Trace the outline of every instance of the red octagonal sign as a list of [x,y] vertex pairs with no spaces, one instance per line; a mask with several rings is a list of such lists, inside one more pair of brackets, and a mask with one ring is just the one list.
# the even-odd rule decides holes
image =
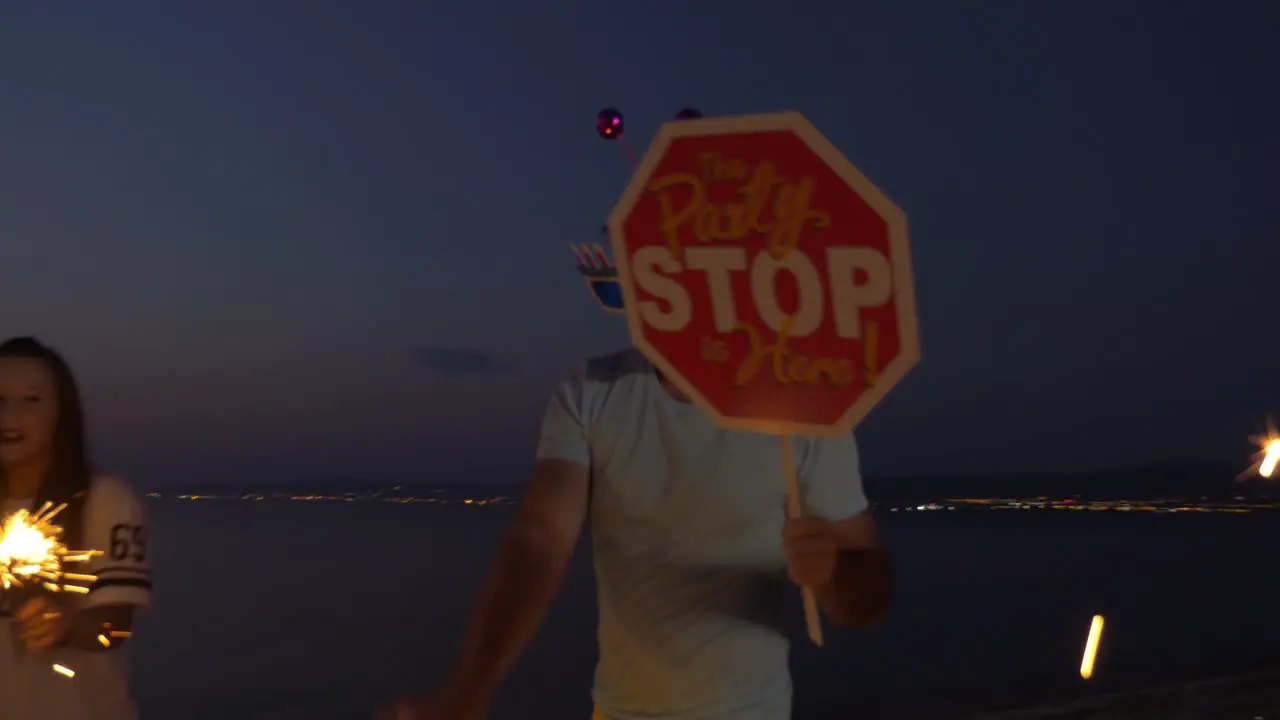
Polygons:
[[841,435],[850,431],[920,359],[906,217],[798,112],[673,122],[663,125],[611,216],[609,228],[633,342],[668,378],[727,427],[779,434]]

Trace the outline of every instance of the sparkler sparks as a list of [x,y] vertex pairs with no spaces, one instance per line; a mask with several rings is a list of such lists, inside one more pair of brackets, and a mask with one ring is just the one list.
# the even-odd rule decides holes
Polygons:
[[54,507],[48,501],[36,513],[20,510],[6,517],[0,527],[0,586],[5,590],[30,584],[38,585],[51,592],[65,592],[87,593],[90,585],[98,579],[94,575],[65,572],[63,565],[86,562],[92,557],[102,555],[102,551],[68,550],[60,540],[62,528],[52,523],[52,519],[66,507],[65,503]]
[[1264,447],[1263,456],[1263,460],[1259,463],[1258,474],[1265,478],[1270,478],[1274,472],[1279,461],[1280,463],[1280,438],[1271,438]]
[[[95,575],[65,572],[64,564],[82,563],[102,553],[97,551],[68,550],[60,540],[62,528],[52,523],[53,518],[66,507],[65,503],[54,507],[47,501],[37,512],[20,510],[6,517],[0,525],[0,586],[3,590],[33,584],[52,592],[88,593],[90,584],[97,580]],[[54,663],[51,670],[68,678],[75,678],[75,671],[65,666]],[[107,635],[99,636],[109,648],[110,642]]]
[[1092,620],[1080,666],[1080,677],[1087,680],[1092,677],[1097,653],[1104,625],[1104,618],[1100,615],[1094,615]]
[[97,636],[97,641],[105,648],[111,648],[113,645],[113,640],[120,639],[125,639],[131,637],[131,632],[114,630],[109,624],[104,624],[101,631]]
[[1252,473],[1256,474],[1264,478],[1271,478],[1275,473],[1280,460],[1280,435],[1272,423],[1268,422],[1267,433],[1250,439],[1262,449],[1255,457],[1255,462],[1242,474],[1242,478]]

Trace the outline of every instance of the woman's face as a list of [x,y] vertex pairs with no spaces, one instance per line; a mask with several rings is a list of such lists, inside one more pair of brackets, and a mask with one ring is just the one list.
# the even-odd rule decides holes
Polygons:
[[0,466],[10,468],[36,461],[45,461],[51,456],[58,419],[56,390],[53,376],[46,364],[40,360],[24,358],[0,358]]

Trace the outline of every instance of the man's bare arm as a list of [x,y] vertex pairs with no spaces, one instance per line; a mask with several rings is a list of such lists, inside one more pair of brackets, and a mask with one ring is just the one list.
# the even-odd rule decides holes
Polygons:
[[446,691],[464,703],[486,704],[541,623],[562,582],[584,524],[589,498],[589,470],[584,466],[564,460],[546,459],[537,462],[529,488],[505,534],[479,599]]
[[832,523],[839,551],[837,562],[830,585],[816,595],[824,613],[833,624],[843,627],[865,627],[877,623],[887,609],[891,592],[892,578],[887,554],[881,545],[873,514],[869,510]]

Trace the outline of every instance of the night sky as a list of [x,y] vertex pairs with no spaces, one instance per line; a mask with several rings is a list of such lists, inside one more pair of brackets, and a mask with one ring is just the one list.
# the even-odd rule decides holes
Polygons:
[[712,114],[800,109],[907,213],[911,224],[924,360],[858,430],[867,471],[879,474],[1071,469],[1183,458],[1246,460],[1249,436],[1280,410],[1280,344],[1276,284],[1280,261],[1280,2],[1027,2],[1015,0],[770,3],[753,15],[741,0],[651,4],[487,2],[85,2],[10,4],[0,19],[0,336],[35,334],[66,352],[85,387],[98,458],[144,486],[340,477],[517,481],[533,451],[538,423],[553,382],[586,358],[627,345],[624,323],[597,310],[574,271],[568,243],[593,241],[631,171],[624,154],[591,131],[596,110],[613,105],[627,112],[629,144],[640,152],[657,126],[687,104]]

